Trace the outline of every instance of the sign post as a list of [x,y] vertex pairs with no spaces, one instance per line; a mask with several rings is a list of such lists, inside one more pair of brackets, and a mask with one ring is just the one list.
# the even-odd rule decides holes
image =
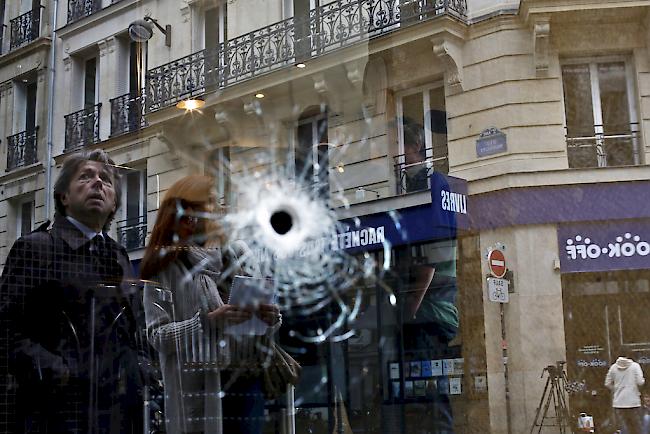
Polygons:
[[506,332],[505,310],[505,306],[509,301],[509,287],[510,281],[504,278],[508,270],[506,264],[506,259],[503,251],[499,248],[492,248],[487,254],[488,267],[491,277],[487,277],[488,295],[489,301],[499,303],[502,344],[502,358],[504,366],[504,378],[508,434],[512,433],[509,385],[508,362],[508,348]]

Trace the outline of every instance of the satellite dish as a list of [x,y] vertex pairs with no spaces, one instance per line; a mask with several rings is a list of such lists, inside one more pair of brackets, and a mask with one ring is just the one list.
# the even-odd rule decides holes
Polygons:
[[128,31],[130,39],[135,42],[145,42],[149,40],[153,35],[153,24],[145,19],[140,19],[131,23],[128,28]]

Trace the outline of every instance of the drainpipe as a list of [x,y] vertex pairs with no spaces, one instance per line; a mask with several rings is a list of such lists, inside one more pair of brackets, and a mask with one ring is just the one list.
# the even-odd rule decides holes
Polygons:
[[51,30],[52,40],[50,54],[47,111],[47,125],[46,140],[47,152],[45,168],[45,220],[49,219],[51,215],[52,191],[52,176],[53,144],[53,120],[55,84],[55,73],[56,51],[57,42],[56,38],[58,5],[58,0],[50,0],[51,10]]

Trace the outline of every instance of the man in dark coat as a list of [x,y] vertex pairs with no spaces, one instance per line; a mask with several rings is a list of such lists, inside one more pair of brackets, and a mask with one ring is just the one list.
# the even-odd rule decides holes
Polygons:
[[[101,150],[71,155],[65,162],[54,188],[56,215],[54,223],[49,230],[47,223],[14,243],[6,262],[0,286],[0,326],[8,332],[1,355],[7,362],[9,373],[5,372],[15,396],[15,432],[66,433],[142,433],[142,384],[138,363],[140,305],[137,286],[132,283],[132,271],[126,250],[107,235],[106,231],[120,204],[121,194],[120,178],[112,160]],[[11,393],[3,392],[3,397],[9,397]]]

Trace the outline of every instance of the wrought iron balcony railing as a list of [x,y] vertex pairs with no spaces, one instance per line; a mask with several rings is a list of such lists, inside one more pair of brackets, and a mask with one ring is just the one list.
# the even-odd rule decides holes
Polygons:
[[7,171],[15,169],[19,167],[26,166],[37,162],[37,135],[38,127],[36,127],[32,130],[27,130],[11,136],[7,137],[7,152]]
[[[588,168],[622,166],[640,164],[639,145],[638,124],[631,124],[622,127],[616,132],[603,132],[603,127],[599,125],[588,128],[592,131],[583,135],[575,134],[566,137],[569,168]],[[576,128],[569,128],[569,131],[576,131]]]
[[67,24],[71,23],[83,18],[91,15],[101,10],[102,4],[102,0],[68,0],[68,7]]
[[397,183],[397,193],[398,195],[430,189],[430,177],[433,172],[438,172],[447,174],[449,170],[448,156],[435,157],[429,157],[411,162],[408,162],[407,153],[394,157],[396,163],[394,164]]
[[101,102],[95,106],[91,106],[65,116],[65,151],[72,150],[100,142],[99,130]]
[[142,216],[136,218],[123,220],[117,222],[116,226],[118,242],[128,250],[134,250],[144,247],[147,233],[147,223],[146,216]]
[[137,131],[147,126],[146,120],[144,116],[144,99],[143,95],[139,95],[129,93],[110,100],[111,108],[111,137]]
[[226,87],[277,69],[408,26],[436,18],[443,15],[461,19],[466,18],[467,0],[337,0],[311,11],[306,19],[290,18],[262,28],[220,44],[214,49],[200,51],[147,71],[147,111],[151,112],[174,104],[183,99],[203,94],[213,89]]
[[13,50],[35,40],[39,37],[40,32],[41,10],[44,6],[40,6],[39,8],[31,10],[10,21],[10,50]]

